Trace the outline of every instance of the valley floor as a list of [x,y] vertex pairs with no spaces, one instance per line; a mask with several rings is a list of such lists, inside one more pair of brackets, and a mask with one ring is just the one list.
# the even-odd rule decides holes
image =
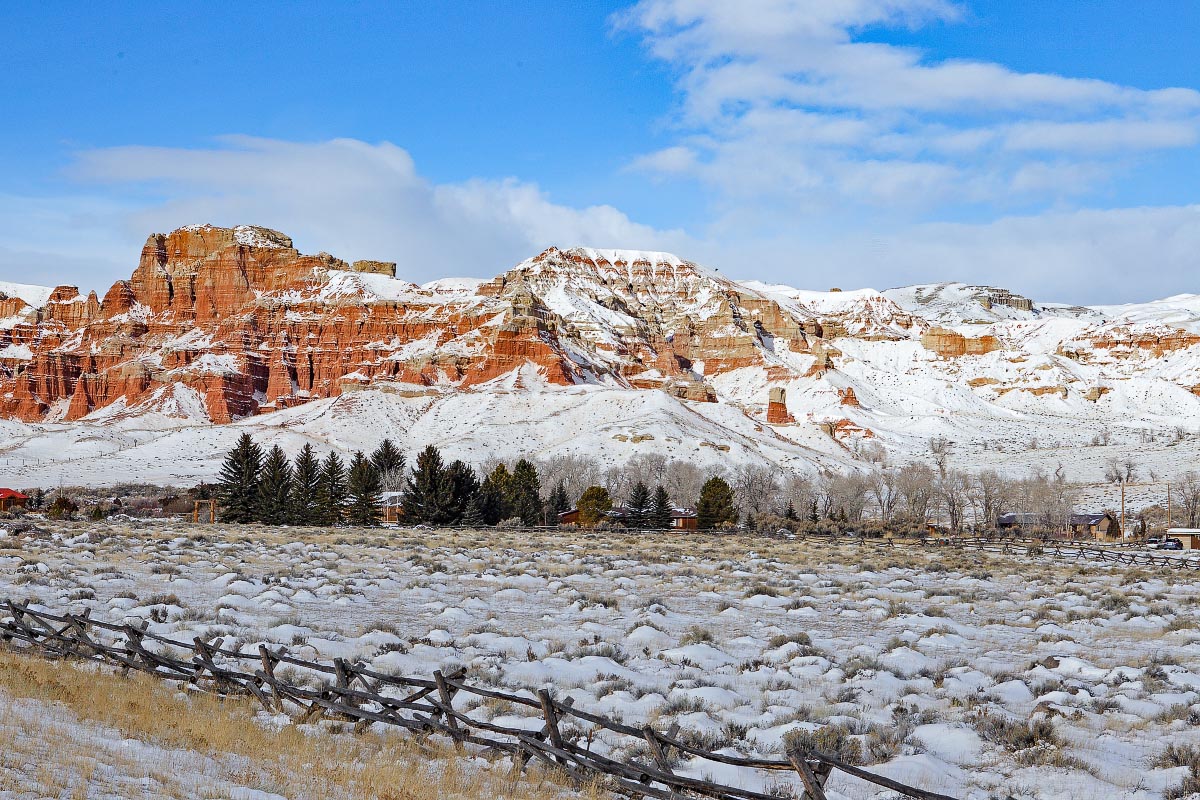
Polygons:
[[[152,632],[183,640],[224,635],[226,648],[286,645],[299,657],[360,659],[375,669],[419,676],[461,664],[480,685],[516,688],[550,687],[577,705],[633,724],[680,725],[683,737],[709,748],[729,747],[751,754],[779,754],[785,738],[807,737],[905,783],[963,798],[1161,798],[1182,782],[1190,767],[1160,758],[1167,744],[1200,746],[1200,639],[1196,577],[1190,573],[990,555],[745,536],[667,535],[644,537],[608,532],[546,533],[327,530],[167,524],[39,523],[45,529],[0,537],[0,596],[37,603],[52,611],[91,609],[96,619],[145,620]],[[0,796],[188,796],[197,781],[211,781],[215,797],[312,796],[314,788],[273,780],[296,769],[292,746],[399,748],[400,733],[373,731],[368,744],[355,737],[294,735],[296,727],[249,709],[238,723],[280,738],[266,750],[243,750],[173,724],[150,724],[106,715],[49,679],[28,677],[8,654],[0,672]],[[795,789],[762,776],[685,762],[678,770],[781,794]],[[879,796],[868,785],[834,773],[829,797],[862,800]],[[521,710],[485,703],[465,710],[481,719],[513,722]],[[156,703],[215,703],[213,699],[157,687]],[[85,794],[73,776],[100,776]],[[52,665],[57,674],[81,674],[77,668]],[[437,796],[457,796],[449,784]]]

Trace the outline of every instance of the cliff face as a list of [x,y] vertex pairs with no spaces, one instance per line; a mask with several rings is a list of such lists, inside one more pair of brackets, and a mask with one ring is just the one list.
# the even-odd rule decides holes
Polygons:
[[1004,290],[951,283],[898,289],[817,292],[727,279],[719,273],[663,252],[550,248],[488,281],[443,280],[421,287],[395,278],[396,264],[382,261],[344,261],[325,253],[302,255],[286,235],[266,228],[198,225],[148,237],[130,279],[118,281],[100,298],[68,286],[52,288],[0,283],[0,416],[28,421],[58,421],[156,411],[221,423],[374,385],[412,394],[499,390],[530,380],[566,386],[585,383],[632,389],[657,389],[690,401],[735,403],[760,422],[777,425],[855,418],[829,435],[856,435],[868,412],[893,402],[897,374],[918,375],[945,386],[958,383],[988,403],[1017,388],[1032,396],[1083,397],[1098,402],[1112,382],[1144,375],[1192,390],[1200,380],[1200,300],[1184,296],[1141,306],[1106,309],[1037,305]]
[[[395,263],[372,261],[345,262],[327,254],[301,255],[285,234],[257,227],[220,228],[204,224],[148,237],[131,278],[114,283],[101,300],[70,287],[55,288],[47,303],[0,332],[0,351],[17,354],[0,362],[0,414],[29,421],[80,418],[105,407],[150,409],[174,396],[168,389],[180,384],[198,393],[211,420],[219,423],[381,382],[464,389],[495,379],[527,363],[535,363],[548,383],[603,382],[639,388],[662,388],[689,399],[715,399],[704,377],[761,363],[776,338],[798,352],[808,348],[799,323],[775,303],[689,263],[664,254],[551,249],[477,288],[420,287],[394,279]],[[10,317],[32,310],[16,299],[8,299]]]

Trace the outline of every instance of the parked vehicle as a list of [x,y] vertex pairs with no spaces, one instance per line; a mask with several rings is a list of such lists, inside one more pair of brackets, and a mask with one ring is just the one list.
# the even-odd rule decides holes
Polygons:
[[1183,550],[1182,540],[1175,538],[1167,538],[1158,544],[1156,549],[1167,550]]

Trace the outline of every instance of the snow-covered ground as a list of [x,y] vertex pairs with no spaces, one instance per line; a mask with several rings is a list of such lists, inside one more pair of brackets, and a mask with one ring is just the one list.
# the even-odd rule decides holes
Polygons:
[[[819,540],[783,540],[738,536],[634,536],[609,532],[511,533],[230,528],[161,523],[136,529],[110,522],[65,524],[39,534],[0,537],[0,596],[30,599],[52,610],[89,608],[99,618],[146,620],[153,632],[179,638],[225,635],[226,646],[287,645],[301,657],[361,659],[376,669],[416,675],[460,665],[480,684],[514,688],[548,686],[580,705],[634,724],[679,725],[694,742],[763,754],[779,753],[784,737],[799,730],[859,753],[871,769],[905,782],[962,798],[1160,798],[1187,770],[1153,766],[1165,744],[1200,744],[1200,635],[1196,627],[1196,578],[1189,574],[992,555],[867,548]],[[765,775],[683,763],[679,769],[765,789]],[[880,796],[856,780],[835,776],[829,786],[831,797],[863,800]],[[468,709],[482,719],[517,720],[518,710],[485,703]]]

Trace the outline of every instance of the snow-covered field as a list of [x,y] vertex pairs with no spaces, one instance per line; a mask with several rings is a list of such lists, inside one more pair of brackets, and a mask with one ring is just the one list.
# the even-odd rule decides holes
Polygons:
[[[0,537],[0,596],[34,600],[51,610],[91,608],[97,618],[147,620],[151,631],[182,639],[223,634],[227,645],[285,644],[302,657],[361,659],[376,669],[419,676],[461,664],[479,684],[516,688],[548,686],[584,707],[636,724],[678,725],[694,742],[762,754],[779,753],[785,736],[810,736],[900,781],[963,798],[1157,798],[1183,780],[1187,767],[1155,767],[1166,744],[1200,744],[1200,634],[1196,630],[1196,578],[1189,574],[1021,558],[743,536],[635,536],[608,532],[512,533],[229,528],[162,523],[136,529],[113,523],[66,523],[39,533]],[[679,769],[751,787],[771,788],[764,775],[685,763]],[[834,773],[829,796],[862,800],[881,796],[864,784]],[[481,718],[514,721],[520,710],[484,703],[469,710]]]

